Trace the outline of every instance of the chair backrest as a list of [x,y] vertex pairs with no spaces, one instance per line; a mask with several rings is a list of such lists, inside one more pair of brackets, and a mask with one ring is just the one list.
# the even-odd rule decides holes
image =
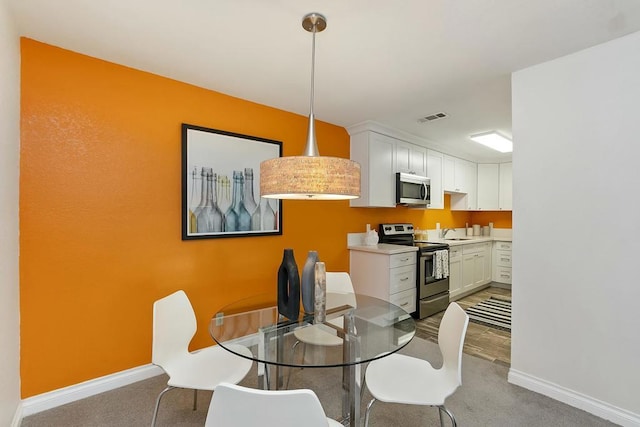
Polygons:
[[242,427],[265,426],[294,427],[304,426],[309,427],[327,427],[328,423],[325,413],[318,398],[312,390],[305,389],[293,390],[263,390],[253,389],[227,383],[221,383],[215,388],[205,423],[205,427]]
[[447,371],[447,376],[450,376],[460,386],[462,382],[461,373],[461,368],[463,348],[464,341],[469,320],[469,318],[465,311],[456,303],[452,301],[449,305],[443,316],[438,333],[438,342],[443,358],[443,370]]
[[328,293],[333,293],[334,295],[327,297],[327,307],[335,307],[340,305],[347,304],[356,307],[356,300],[354,288],[349,274],[345,272],[326,272],[326,289]]
[[180,290],[155,302],[153,306],[153,329],[152,362],[167,371],[171,366],[171,362],[188,354],[188,346],[196,331],[197,327],[194,311],[188,298],[184,291]]

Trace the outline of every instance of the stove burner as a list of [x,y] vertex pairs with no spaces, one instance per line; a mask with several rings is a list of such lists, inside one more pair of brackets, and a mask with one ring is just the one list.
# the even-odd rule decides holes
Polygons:
[[397,224],[379,224],[379,233],[380,243],[395,244],[407,246],[414,246],[418,247],[420,252],[428,252],[443,249],[447,249],[449,245],[442,243],[423,241],[414,241],[414,228],[412,224],[406,223],[399,223]]

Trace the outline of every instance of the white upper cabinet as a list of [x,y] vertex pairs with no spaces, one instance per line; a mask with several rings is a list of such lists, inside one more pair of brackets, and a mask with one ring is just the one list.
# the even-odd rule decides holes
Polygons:
[[499,210],[499,164],[478,164],[477,183],[477,210]]
[[465,161],[465,188],[467,195],[467,210],[473,210],[477,209],[477,164],[469,161]]
[[508,211],[512,210],[512,162],[500,164],[499,169],[499,209]]
[[364,131],[351,136],[350,143],[350,158],[361,165],[361,198],[350,200],[350,207],[395,207],[395,140],[387,136],[370,131]]
[[443,167],[444,155],[439,152],[431,150],[427,150],[427,165],[426,176],[430,178],[430,202],[427,207],[430,209],[444,209],[443,175]]
[[423,176],[427,176],[427,148],[400,140],[396,140],[396,172],[408,173]]
[[443,189],[447,192],[464,193],[475,192],[476,178],[476,164],[472,162],[451,156],[444,155],[443,170]]
[[443,155],[443,190],[451,192],[451,191],[455,191],[456,186],[455,175],[455,158],[447,155]]
[[466,160],[444,155],[444,175],[449,174],[449,181],[451,173],[447,168],[453,166],[454,186],[446,187],[443,189],[452,193],[451,198],[451,210],[477,210],[477,164]]
[[503,210],[508,211],[512,210],[512,162],[499,164],[478,164],[478,201],[477,210],[492,210],[494,211]]
[[428,149],[410,136],[396,133],[381,126],[370,123],[364,123],[349,129],[351,140],[350,147],[351,159],[361,164],[361,198],[349,201],[351,207],[396,207],[395,198],[396,173],[398,172],[430,177],[431,200],[427,209],[444,209],[444,193],[451,193],[451,210],[457,211],[492,210],[512,210],[512,163],[478,164],[467,160]]

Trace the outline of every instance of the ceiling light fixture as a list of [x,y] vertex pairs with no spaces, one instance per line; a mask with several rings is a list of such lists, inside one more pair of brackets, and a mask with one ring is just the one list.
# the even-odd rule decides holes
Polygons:
[[356,162],[349,159],[333,157],[324,157],[319,155],[316,139],[313,107],[314,97],[315,33],[323,31],[326,27],[326,18],[318,13],[310,13],[303,18],[302,25],[305,30],[313,33],[312,44],[311,90],[309,120],[306,145],[304,153],[300,156],[278,157],[261,162],[260,169],[260,197],[281,199],[328,200],[339,200],[354,199],[360,197],[360,165]]
[[470,136],[470,139],[481,144],[498,151],[504,153],[513,152],[513,145],[512,141],[508,138],[495,131],[491,131],[487,132]]

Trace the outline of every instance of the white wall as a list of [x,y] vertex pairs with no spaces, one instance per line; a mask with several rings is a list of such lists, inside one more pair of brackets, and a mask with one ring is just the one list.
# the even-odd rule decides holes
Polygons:
[[19,321],[18,222],[19,154],[19,39],[14,31],[6,0],[0,0],[0,425],[9,426],[17,422],[16,416],[19,412],[20,393],[19,388]]
[[640,228],[640,32],[601,45],[514,73],[512,82],[514,151],[513,156],[514,207],[513,212],[514,241],[512,362],[509,380],[626,425],[640,425]]

